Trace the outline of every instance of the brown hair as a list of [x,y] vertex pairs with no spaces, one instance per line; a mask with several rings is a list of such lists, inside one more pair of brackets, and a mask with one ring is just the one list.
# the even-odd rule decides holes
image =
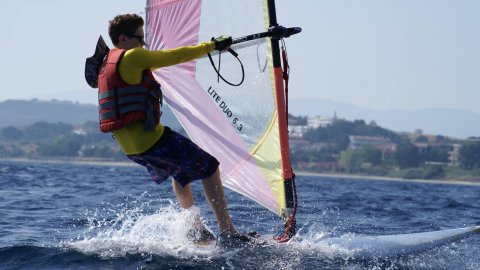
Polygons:
[[113,20],[109,21],[109,27],[108,31],[112,42],[114,45],[118,45],[120,35],[123,34],[129,35],[133,35],[138,28],[144,26],[144,22],[143,18],[136,14],[126,14],[122,15],[117,15]]

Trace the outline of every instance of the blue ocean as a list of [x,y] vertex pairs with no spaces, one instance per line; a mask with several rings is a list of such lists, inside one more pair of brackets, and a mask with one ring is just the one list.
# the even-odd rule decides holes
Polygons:
[[[191,214],[177,206],[170,184],[155,185],[142,167],[110,164],[87,164],[52,162],[0,161],[0,269],[480,269],[480,235],[476,234],[420,250],[361,255],[345,247],[325,244],[325,239],[334,238],[346,239],[364,236],[414,233],[480,225],[480,185],[425,182],[338,178],[322,176],[296,175],[299,209],[297,216],[298,233],[290,243],[223,250],[214,246],[194,246],[185,239]],[[226,194],[233,220],[239,230],[245,232],[256,231],[264,237],[272,237],[280,234],[283,223],[278,217],[242,196],[227,190]],[[214,217],[204,198],[201,183],[193,183],[193,190],[204,221],[214,233],[218,233]]]

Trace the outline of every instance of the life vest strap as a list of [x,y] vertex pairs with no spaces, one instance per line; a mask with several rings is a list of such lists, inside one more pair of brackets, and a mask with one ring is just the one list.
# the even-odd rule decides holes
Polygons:
[[115,91],[117,91],[117,95],[120,96],[124,95],[143,94],[152,94],[153,97],[158,98],[158,96],[156,92],[154,95],[150,89],[140,86],[132,86],[130,87],[124,87],[115,89],[111,89],[100,93],[98,95],[98,100],[101,100],[107,98],[113,98],[115,95]]
[[[136,95],[134,96],[124,96],[118,97],[118,101],[112,100],[111,100],[101,104],[99,104],[98,108],[100,112],[106,110],[112,110],[116,108],[116,105],[120,107],[126,104],[131,103],[144,103],[147,98],[148,100],[149,96],[142,96]],[[154,99],[155,98],[152,93],[151,95]]]
[[116,110],[113,110],[101,113],[100,114],[99,116],[100,120],[107,120],[105,119],[115,118],[118,110],[119,115],[134,111],[144,111],[146,110],[146,106],[143,104],[133,104],[123,107],[121,107]]

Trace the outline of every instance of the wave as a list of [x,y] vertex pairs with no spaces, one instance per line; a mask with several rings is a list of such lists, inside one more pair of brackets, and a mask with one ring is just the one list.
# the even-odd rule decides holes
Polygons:
[[55,269],[68,266],[75,268],[75,265],[81,266],[85,262],[91,262],[96,260],[95,256],[88,255],[74,250],[57,247],[47,247],[28,245],[24,245],[20,246],[12,246],[0,248],[0,269]]

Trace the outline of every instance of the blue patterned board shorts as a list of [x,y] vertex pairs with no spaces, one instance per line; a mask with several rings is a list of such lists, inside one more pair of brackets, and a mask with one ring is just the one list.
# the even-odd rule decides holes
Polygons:
[[167,127],[165,127],[164,133],[157,143],[144,153],[132,155],[127,155],[130,159],[139,164],[146,167],[152,178],[155,182],[159,184],[167,180],[171,176],[184,187],[189,183],[195,180],[208,178],[217,170],[219,163],[217,159],[203,150],[190,140]]

